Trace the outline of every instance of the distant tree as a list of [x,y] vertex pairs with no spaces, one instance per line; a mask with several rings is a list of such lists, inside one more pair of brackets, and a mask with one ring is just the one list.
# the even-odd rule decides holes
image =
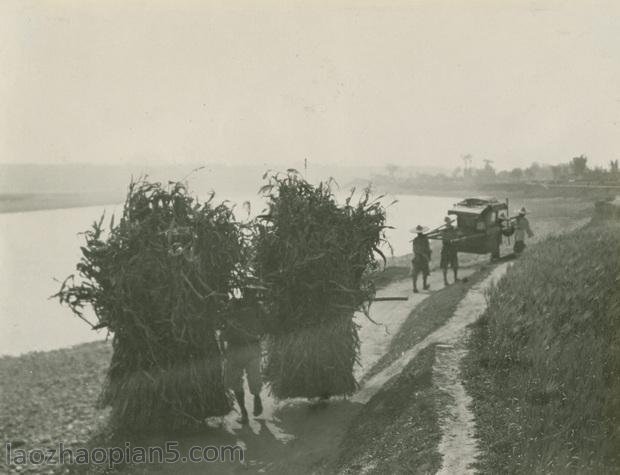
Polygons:
[[470,177],[472,174],[472,168],[473,158],[471,154],[466,154],[460,157],[462,159],[464,163],[463,170],[463,176],[466,177]]
[[553,174],[551,168],[551,166],[547,165],[541,165],[537,173],[537,179],[542,180],[550,180],[553,178]]
[[596,181],[601,182],[605,181],[608,175],[608,173],[601,167],[598,166],[593,169],[588,170],[586,174],[587,178],[592,181]]
[[475,169],[472,171],[475,172],[475,180],[480,183],[487,183],[491,182],[496,181],[496,172],[491,163],[494,163],[490,160],[483,160],[484,164],[483,168]]
[[397,171],[399,171],[400,167],[398,165],[392,164],[391,163],[386,165],[386,169],[391,179],[394,179],[394,177]]
[[517,167],[518,168],[514,168],[508,173],[510,173],[510,177],[515,180],[522,180],[523,178],[524,173],[522,169]]
[[537,162],[533,162],[529,167],[524,170],[524,175],[529,179],[534,179],[539,178],[541,169],[541,167]]
[[484,159],[483,162],[484,162],[483,173],[486,178],[490,179],[495,177],[496,173],[495,169],[492,165],[493,161],[488,159]]
[[562,164],[554,165],[549,168],[552,174],[552,178],[556,181],[561,181],[566,180],[571,173],[571,165],[566,163]]
[[582,176],[586,173],[587,169],[587,157],[584,155],[580,155],[580,156],[572,158],[571,162],[571,166],[573,175],[578,176]]
[[514,180],[512,176],[510,171],[504,170],[500,170],[502,171],[498,171],[496,175],[496,179],[501,182],[504,182]]
[[617,175],[619,171],[619,162],[616,158],[616,160],[611,160],[610,163],[610,173],[613,175]]

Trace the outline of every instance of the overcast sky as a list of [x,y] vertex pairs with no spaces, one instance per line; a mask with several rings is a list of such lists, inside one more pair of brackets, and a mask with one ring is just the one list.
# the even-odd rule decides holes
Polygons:
[[596,165],[620,156],[620,2],[569,1],[536,2],[499,0],[451,2],[285,2],[131,1],[1,0],[0,5],[0,162],[99,163],[204,161],[232,163],[297,161],[305,157],[319,163],[459,166],[464,153],[493,160],[498,168],[528,165],[532,161],[555,163],[585,152]]

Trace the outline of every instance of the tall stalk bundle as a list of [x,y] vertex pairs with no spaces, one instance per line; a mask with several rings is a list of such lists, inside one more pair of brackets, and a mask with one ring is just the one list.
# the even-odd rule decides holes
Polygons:
[[270,335],[270,348],[265,374],[276,397],[321,397],[354,393],[357,387],[353,372],[358,356],[359,346],[358,329],[353,317],[356,310],[365,308],[375,292],[372,282],[366,278],[367,272],[377,267],[376,252],[382,256],[377,247],[384,239],[385,211],[379,200],[372,201],[368,189],[356,204],[351,203],[352,194],[343,205],[338,205],[328,182],[313,186],[293,171],[285,175],[271,175],[267,184],[262,190],[268,201],[267,214],[258,217],[255,241],[255,271],[268,289],[266,296],[270,310],[266,315],[266,327]]
[[189,196],[181,183],[170,183],[168,187],[142,180],[131,184],[120,222],[115,226],[112,219],[109,232],[103,232],[103,218],[85,233],[86,242],[78,265],[79,277],[69,276],[56,296],[80,317],[85,306],[92,306],[98,319],[97,328],[106,327],[113,333],[113,355],[100,403],[112,406],[112,423],[121,430],[142,431],[188,428],[211,416],[226,414],[232,408],[222,380],[221,355],[215,333],[219,316],[225,307],[231,290],[240,286],[243,278],[242,265],[249,251],[243,229],[235,220],[232,210],[224,204],[201,203]]

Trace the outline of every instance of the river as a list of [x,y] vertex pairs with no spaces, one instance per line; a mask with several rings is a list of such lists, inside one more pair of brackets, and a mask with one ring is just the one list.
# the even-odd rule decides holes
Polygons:
[[[0,304],[0,355],[16,355],[31,351],[43,351],[106,338],[106,330],[92,331],[87,324],[72,314],[70,310],[49,297],[59,290],[61,280],[75,272],[75,266],[80,257],[80,247],[83,243],[83,236],[79,235],[105,212],[108,217],[121,209],[121,205],[110,205],[76,208],[9,213],[0,214]],[[432,226],[440,225],[445,212],[457,198],[400,195],[384,199],[387,203],[397,200],[387,211],[388,225],[395,228],[386,231],[395,256],[410,253],[410,229],[417,224]],[[254,211],[261,210],[261,202],[256,198],[251,198]],[[237,196],[231,201],[239,203],[246,201],[248,197]],[[96,321],[91,314],[91,321]]]

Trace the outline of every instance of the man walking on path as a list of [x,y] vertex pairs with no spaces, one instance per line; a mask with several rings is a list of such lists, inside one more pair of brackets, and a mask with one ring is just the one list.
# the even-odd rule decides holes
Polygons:
[[417,285],[418,276],[421,272],[423,280],[423,289],[426,290],[431,286],[427,283],[427,279],[430,273],[430,265],[431,251],[428,237],[424,233],[428,229],[418,224],[414,230],[418,235],[413,240],[413,256],[412,265],[413,293],[419,293]]
[[260,303],[242,299],[233,302],[231,312],[227,319],[225,327],[222,332],[222,338],[226,343],[226,350],[225,381],[227,386],[233,390],[241,411],[241,422],[244,424],[248,422],[248,415],[245,405],[245,393],[243,387],[243,373],[246,372],[249,388],[254,398],[253,415],[257,416],[261,414],[263,409],[260,394],[262,387],[262,379],[260,367],[261,351],[260,341],[262,332],[259,319]]
[[522,207],[519,212],[518,216],[516,217],[514,226],[515,228],[515,235],[514,252],[517,257],[522,253],[525,248],[525,235],[527,234],[528,237],[532,237],[534,234],[531,229],[529,222],[525,215],[526,215],[527,211],[525,207]]
[[452,221],[450,217],[445,217],[444,222],[445,222],[445,226],[442,232],[442,245],[440,261],[440,266],[443,273],[444,285],[449,285],[447,274],[448,267],[452,268],[454,275],[454,281],[458,282],[458,253],[453,242],[457,237],[456,229],[452,225]]

